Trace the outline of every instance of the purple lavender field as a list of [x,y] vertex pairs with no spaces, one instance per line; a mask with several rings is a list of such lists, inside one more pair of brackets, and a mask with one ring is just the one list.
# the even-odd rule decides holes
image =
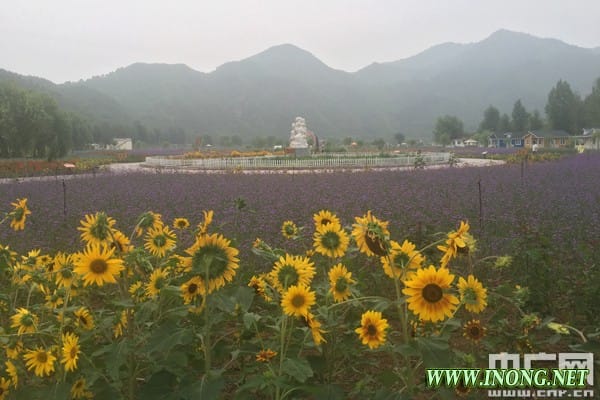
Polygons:
[[[328,209],[338,214],[344,224],[351,224],[354,218],[371,210],[378,218],[389,221],[393,240],[408,238],[419,244],[427,242],[436,232],[446,232],[456,227],[460,220],[468,220],[478,241],[479,256],[508,254],[516,258],[515,268],[510,271],[515,282],[520,282],[520,267],[533,285],[539,273],[546,276],[538,282],[554,287],[547,294],[578,290],[578,286],[599,278],[591,266],[598,265],[600,240],[600,153],[568,157],[556,162],[474,168],[455,168],[428,170],[320,174],[211,175],[197,174],[149,174],[101,175],[67,180],[67,216],[63,216],[63,186],[60,180],[3,184],[0,188],[0,203],[7,209],[11,201],[25,197],[32,212],[25,231],[15,232],[5,228],[0,231],[0,242],[18,251],[40,248],[45,252],[78,249],[80,245],[77,227],[85,214],[103,211],[117,220],[117,227],[128,234],[140,213],[150,210],[163,214],[163,220],[170,224],[175,217],[188,217],[193,225],[202,219],[202,210],[214,209],[216,224],[226,236],[234,239],[241,250],[242,265],[253,268],[249,249],[253,240],[259,237],[276,246],[284,243],[280,230],[282,221],[290,219],[307,227],[306,235],[311,235],[312,215],[321,209]],[[246,206],[239,211],[234,199],[244,199]],[[588,295],[597,299],[596,291]]]

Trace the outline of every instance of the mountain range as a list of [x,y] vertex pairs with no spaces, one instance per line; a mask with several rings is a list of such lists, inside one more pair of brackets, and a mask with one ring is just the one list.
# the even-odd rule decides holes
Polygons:
[[408,137],[430,139],[437,116],[454,115],[463,120],[467,129],[474,130],[482,119],[484,109],[491,105],[510,115],[514,102],[519,98],[529,111],[537,109],[543,114],[549,91],[561,79],[567,81],[573,90],[582,95],[589,94],[595,80],[600,77],[600,48],[581,48],[553,39],[545,39],[501,29],[480,42],[466,44],[446,43],[432,47],[412,57],[385,63],[374,63],[353,73],[330,68],[309,52],[290,44],[278,45],[243,60],[226,63],[210,73],[198,72],[182,64],[154,64],[136,63],[107,74],[76,82],[56,84],[42,78],[28,77],[0,69],[0,80],[9,80],[28,88],[50,93],[63,108],[85,115],[92,120],[128,124],[139,121],[149,127],[161,129],[184,128],[190,137],[201,135],[237,135],[241,137],[268,136],[287,138],[292,120],[297,116],[305,117],[309,128],[322,137],[388,138],[399,131]]

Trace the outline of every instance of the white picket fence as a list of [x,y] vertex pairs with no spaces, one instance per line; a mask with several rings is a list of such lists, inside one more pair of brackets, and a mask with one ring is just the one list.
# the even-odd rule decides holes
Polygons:
[[[267,156],[261,157],[237,157],[194,159],[183,159],[160,156],[146,157],[144,166],[156,168],[174,168],[220,170],[251,169],[346,169],[369,168],[408,167],[413,167],[418,156],[414,154],[385,157],[366,155],[360,157],[352,156],[332,155],[325,157],[299,158],[271,157]],[[449,163],[450,153],[422,153],[421,157],[427,165]]]

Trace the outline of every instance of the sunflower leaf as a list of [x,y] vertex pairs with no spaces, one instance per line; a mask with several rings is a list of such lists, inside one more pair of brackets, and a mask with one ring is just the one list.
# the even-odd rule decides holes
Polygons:
[[303,359],[287,358],[283,363],[283,369],[285,373],[300,382],[303,383],[309,378],[313,376],[313,371],[309,364],[307,360]]
[[447,368],[451,366],[451,353],[448,342],[442,338],[426,337],[420,337],[415,340],[423,358],[424,366],[428,368]]

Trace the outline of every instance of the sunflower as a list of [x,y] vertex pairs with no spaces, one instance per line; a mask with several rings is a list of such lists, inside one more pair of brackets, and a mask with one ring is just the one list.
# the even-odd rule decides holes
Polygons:
[[64,295],[63,290],[58,291],[54,290],[51,294],[49,290],[45,293],[45,298],[46,302],[45,304],[47,308],[52,309],[56,309],[60,307],[64,302],[62,295],[63,296]]
[[137,237],[141,236],[145,230],[152,228],[157,228],[163,225],[162,218],[161,214],[155,213],[151,211],[142,214],[138,220],[135,230]]
[[71,396],[73,399],[77,399],[92,398],[92,393],[86,390],[87,388],[87,384],[85,379],[84,378],[80,378],[72,385],[71,390]]
[[17,334],[21,335],[25,333],[34,333],[38,324],[38,317],[25,308],[18,308],[16,314],[11,317],[11,327],[18,329]]
[[385,274],[393,279],[399,279],[403,280],[409,278],[412,273],[407,269],[416,269],[420,268],[425,259],[420,252],[416,250],[416,246],[407,240],[405,240],[401,245],[395,241],[390,241],[390,250],[389,255],[380,258],[381,260]]
[[27,215],[30,215],[31,213],[27,206],[27,199],[25,198],[23,199],[19,199],[14,203],[10,204],[15,208],[8,214],[11,218],[10,227],[15,231],[24,230]]
[[186,282],[180,286],[180,288],[184,302],[184,304],[189,304],[200,294],[204,291],[204,283],[200,277],[194,276]]
[[157,257],[164,257],[167,251],[171,250],[175,247],[176,241],[176,236],[174,232],[170,230],[168,226],[163,226],[162,223],[159,227],[150,227],[147,232],[144,246],[151,254]]
[[265,301],[269,302],[273,299],[267,294],[267,283],[265,279],[266,274],[262,274],[258,276],[256,275],[252,276],[247,286],[254,288],[256,294],[262,297]]
[[467,338],[476,342],[482,339],[485,335],[487,328],[482,326],[479,320],[474,320],[474,319],[467,322],[463,327],[463,336]]
[[81,235],[82,240],[88,244],[109,244],[111,240],[111,236],[115,220],[107,215],[103,212],[98,212],[93,215],[85,215],[84,220],[80,220],[81,227],[76,228],[82,232]]
[[22,255],[21,258],[21,263],[24,269],[30,271],[34,268],[40,267],[41,266],[40,259],[40,252],[42,252],[38,249],[34,249],[36,250],[30,250],[26,255]]
[[256,354],[256,361],[261,362],[268,362],[278,354],[278,353],[270,349],[265,349]]
[[339,218],[334,214],[327,210],[320,210],[319,212],[313,215],[313,219],[315,224],[315,229],[319,228],[321,226],[326,225],[330,223],[336,223],[339,225],[341,225]]
[[71,266],[65,266],[65,267],[57,271],[55,282],[58,287],[63,287],[67,289],[71,289],[77,286],[77,277],[73,271]]
[[409,297],[407,298],[408,308],[414,312],[422,320],[428,320],[434,322],[443,320],[447,317],[451,317],[459,301],[454,295],[445,292],[450,286],[454,279],[454,275],[449,273],[448,269],[444,268],[436,270],[433,264],[426,269],[418,269],[415,275],[409,280],[405,281],[405,287],[402,292]]
[[389,327],[387,319],[382,318],[382,313],[375,311],[367,311],[361,315],[361,326],[355,330],[364,345],[368,345],[371,350],[378,347],[385,343],[386,339],[386,329]]
[[123,264],[123,260],[116,258],[112,258],[115,249],[95,244],[88,244],[83,253],[76,254],[74,272],[82,276],[84,283],[84,287],[94,283],[98,286],[102,286],[106,283],[116,283],[115,276],[119,274],[124,268]]
[[44,377],[46,375],[50,375],[54,370],[54,362],[56,361],[56,357],[50,352],[38,346],[35,350],[29,350],[22,356],[26,362],[27,370],[34,370],[35,375],[40,377]]
[[199,223],[197,227],[197,235],[199,236],[206,235],[208,232],[208,228],[212,222],[214,215],[214,211],[212,210],[208,210],[210,211],[203,210],[203,218],[204,218],[203,222]]
[[190,223],[189,223],[188,219],[184,218],[175,218],[172,225],[173,225],[173,228],[182,230],[190,227]]
[[360,252],[364,253],[368,256],[382,256],[387,255],[389,244],[389,232],[387,228],[388,222],[381,221],[372,215],[370,210],[362,217],[355,217],[356,222],[353,226],[352,235],[358,247]]
[[465,241],[470,225],[461,220],[459,229],[456,231],[452,231],[447,234],[447,238],[445,242],[445,246],[441,245],[437,246],[440,251],[445,252],[441,259],[441,267],[443,268],[447,266],[450,260],[456,256],[461,248],[465,248],[467,245]]
[[94,320],[88,309],[84,307],[82,307],[75,311],[74,312],[75,320],[75,324],[82,327],[86,330],[92,330],[94,327]]
[[310,291],[308,287],[304,285],[292,285],[283,294],[281,301],[281,305],[285,314],[298,317],[307,315],[311,306],[315,304],[316,300],[316,296],[314,291]]
[[62,356],[61,363],[65,364],[65,370],[68,372],[74,371],[77,367],[77,363],[79,356],[80,350],[79,343],[79,337],[72,333],[67,333],[62,336],[63,347],[62,345]]
[[146,295],[150,298],[153,298],[159,295],[161,290],[167,285],[168,269],[158,268],[152,272],[150,276],[149,281],[146,285],[145,290]]
[[198,236],[194,244],[189,248],[185,252],[191,256],[187,258],[187,262],[191,264],[191,272],[196,275],[200,276],[204,280],[208,276],[208,292],[210,293],[224,286],[226,282],[231,282],[239,265],[239,260],[237,256],[239,252],[236,248],[230,246],[231,242],[220,234],[214,234],[210,235],[206,234]]
[[143,282],[141,281],[137,281],[130,285],[128,289],[128,291],[135,302],[138,302],[143,301],[146,295]]
[[5,362],[6,368],[6,372],[10,378],[13,387],[16,388],[18,387],[18,382],[19,380],[18,375],[18,371],[16,367],[11,360]]
[[115,339],[120,337],[123,335],[123,331],[128,325],[129,318],[133,315],[133,310],[123,310],[121,313],[118,321],[115,325],[113,329],[113,335]]
[[314,235],[314,247],[317,252],[325,256],[332,258],[340,257],[344,256],[349,244],[349,237],[339,224],[331,222],[327,224],[318,226]]
[[465,308],[469,311],[475,313],[479,313],[484,310],[487,305],[487,291],[483,286],[473,275],[469,275],[466,280],[460,276],[457,286],[460,296],[461,301],[465,304]]
[[348,271],[346,267],[340,263],[331,268],[328,273],[329,280],[330,286],[329,292],[332,293],[335,302],[341,302],[346,300],[351,296],[350,286],[356,282],[352,278],[352,273]]
[[293,256],[289,254],[285,254],[285,256],[281,256],[278,261],[275,262],[273,267],[268,276],[272,286],[280,292],[293,285],[300,285],[309,286],[315,274],[314,264],[307,257],[297,256]]
[[327,343],[323,336],[324,330],[321,329],[322,324],[316,319],[312,313],[308,312],[307,314],[303,316],[305,323],[311,331],[311,332],[315,345],[319,346],[323,343]]
[[11,250],[9,246],[4,246],[0,243],[0,269],[2,270],[10,268],[16,262],[17,258],[17,253]]
[[53,262],[53,257],[47,254],[43,254],[39,256],[39,264],[40,268],[46,269],[47,272],[53,272],[54,267]]
[[282,235],[287,239],[293,239],[298,236],[299,230],[295,223],[290,220],[288,220],[283,222],[281,229]]
[[0,378],[0,400],[4,400],[9,393],[9,388],[11,381],[6,379],[4,377]]
[[15,346],[6,345],[6,354],[8,359],[11,359],[16,360],[23,349],[23,341],[19,340],[13,345]]
[[115,230],[113,233],[111,242],[109,247],[116,249],[117,253],[126,253],[132,250],[134,246],[132,246],[129,238],[119,230]]

